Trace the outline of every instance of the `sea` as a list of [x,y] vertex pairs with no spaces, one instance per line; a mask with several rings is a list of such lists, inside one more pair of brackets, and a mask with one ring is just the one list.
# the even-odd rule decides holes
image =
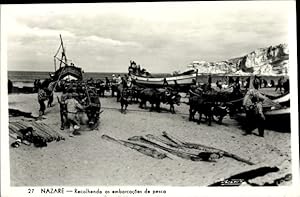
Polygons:
[[[32,71],[8,71],[8,75],[7,78],[12,81],[14,86],[16,87],[20,87],[20,88],[25,86],[28,87],[33,87],[33,83],[35,79],[38,79],[43,80],[47,78],[49,78],[49,73],[52,73],[49,71],[50,72]],[[110,79],[111,79],[113,74],[123,76],[129,73],[119,72],[84,72],[83,74],[83,78],[84,80],[92,78],[96,80],[99,79],[104,80],[106,76]],[[166,73],[156,73],[152,76],[157,77],[166,76],[170,76],[170,74]]]
[[[33,87],[33,83],[35,79],[38,79],[43,80],[50,77],[49,76],[50,70],[49,72],[31,71],[8,71],[8,79],[12,81],[14,86],[16,87],[20,87],[20,88],[25,86],[28,87]],[[89,79],[91,78],[104,80],[106,76],[107,77],[111,80],[113,74],[123,76],[128,73],[117,72],[113,73],[114,72],[86,72],[84,73],[83,74],[83,79]],[[223,75],[211,75],[212,77],[212,83],[214,83],[218,80],[224,81],[228,79],[227,76]],[[198,75],[197,80],[197,82],[204,83],[208,82],[208,75]],[[154,77],[167,77],[172,75],[168,73],[167,73],[156,73],[151,75]],[[264,76],[263,78],[270,82],[270,80],[275,80],[275,84],[280,77],[274,76]],[[242,80],[246,80],[247,76],[240,76],[241,81]],[[236,78],[235,76],[234,79]]]

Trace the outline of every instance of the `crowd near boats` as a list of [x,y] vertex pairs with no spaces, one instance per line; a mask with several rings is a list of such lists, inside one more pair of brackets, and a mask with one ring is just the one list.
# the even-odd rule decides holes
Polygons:
[[[69,128],[71,132],[71,136],[80,134],[80,116],[86,116],[86,123],[92,130],[98,127],[101,111],[101,106],[100,97],[111,95],[112,97],[116,96],[116,101],[120,103],[120,112],[126,113],[128,105],[138,103],[140,108],[147,108],[147,102],[151,105],[150,110],[160,112],[162,103],[170,106],[170,113],[176,113],[175,106],[183,103],[189,105],[189,121],[195,121],[200,124],[203,117],[210,126],[215,119],[220,125],[225,116],[233,117],[238,114],[245,114],[251,124],[247,126],[258,127],[260,132],[260,136],[263,137],[263,122],[270,117],[281,117],[290,115],[289,109],[290,105],[289,88],[289,79],[279,78],[276,85],[273,80],[269,81],[260,76],[250,76],[242,81],[239,76],[227,76],[225,82],[218,80],[212,84],[213,75],[206,75],[207,81],[200,83],[198,79],[202,77],[196,68],[191,68],[181,73],[177,73],[171,76],[161,77],[154,77],[146,70],[131,59],[128,69],[128,73],[122,76],[119,74],[114,74],[103,79],[89,79],[83,80],[83,70],[79,67],[68,61],[61,36],[61,43],[54,57],[54,65],[55,69],[53,73],[49,73],[49,78],[42,80],[38,79],[34,81],[34,85],[32,92],[38,93],[38,101],[40,106],[38,119],[43,119],[46,107],[45,103],[47,100],[47,107],[51,108],[54,101],[54,92],[61,92],[57,99],[60,106],[61,129]],[[265,94],[258,90],[265,88],[272,88],[280,92],[279,96],[274,96]],[[13,84],[9,81],[9,92],[13,88]],[[251,134],[250,128],[246,128],[246,134]],[[183,101],[183,95],[189,101]],[[57,57],[61,50],[61,58]],[[198,113],[198,119],[196,120],[195,114]]]

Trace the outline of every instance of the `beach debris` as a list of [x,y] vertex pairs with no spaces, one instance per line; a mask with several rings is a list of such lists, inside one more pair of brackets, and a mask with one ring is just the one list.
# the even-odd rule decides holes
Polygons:
[[109,141],[117,143],[125,146],[138,151],[139,152],[148,156],[150,156],[157,159],[163,159],[167,157],[167,155],[147,146],[134,143],[116,139],[107,135],[102,135],[101,138],[106,140]]
[[51,142],[55,140],[58,141],[66,139],[59,133],[44,123],[40,122],[38,123],[35,121],[26,121],[20,120],[22,121],[13,121],[9,122],[9,136],[13,138],[14,139],[20,139],[23,144],[29,145],[32,143],[37,147],[41,147],[46,146],[46,142]]
[[21,140],[22,139],[18,139],[10,145],[14,148],[18,148],[20,146]]
[[[239,186],[243,183],[245,182],[250,185],[254,185],[252,184],[248,181],[257,177],[266,175],[266,174],[279,171],[279,169],[278,167],[274,167],[264,166],[265,167],[261,167],[243,172],[233,175],[225,179],[214,183],[207,186]],[[255,186],[259,186],[257,185],[255,185]]]
[[166,144],[159,143],[159,142],[149,138],[145,136],[135,136],[128,139],[128,140],[132,141],[136,141],[147,144],[154,147],[155,148],[165,151],[178,157],[181,158],[188,160],[195,161],[217,161],[215,160],[221,157],[222,156],[217,154],[219,153],[213,152],[202,152],[196,151],[198,152],[192,152],[182,148],[175,148],[167,147]]
[[155,158],[158,156],[153,154],[161,153],[165,156],[159,159],[166,158],[174,159],[181,158],[186,160],[195,161],[202,161],[215,162],[224,156],[229,157],[248,164],[253,165],[254,163],[235,155],[223,150],[199,144],[195,144],[182,141],[173,136],[172,136],[165,132],[163,132],[161,136],[157,136],[150,134],[143,136],[135,136],[128,138],[128,141],[115,139],[106,135],[103,135],[102,138],[110,141],[116,142],[123,145],[131,148],[137,150],[142,153]]
[[226,157],[229,157],[241,162],[243,162],[249,165],[254,165],[254,163],[246,159],[242,158],[241,157],[223,150],[208,146],[194,143],[184,142],[180,140],[179,140],[175,137],[165,132],[163,132],[163,136],[167,139],[175,143],[181,147],[183,147],[191,149],[195,149],[204,150],[212,152],[217,152],[222,155]]

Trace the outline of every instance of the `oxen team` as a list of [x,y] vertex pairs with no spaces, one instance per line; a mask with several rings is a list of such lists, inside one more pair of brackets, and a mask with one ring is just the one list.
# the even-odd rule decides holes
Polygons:
[[242,102],[243,94],[239,90],[231,92],[218,92],[211,88],[207,88],[204,84],[202,87],[192,87],[189,91],[190,96],[189,97],[189,103],[190,107],[189,112],[189,121],[195,121],[195,115],[198,111],[199,117],[197,123],[200,124],[203,114],[208,121],[208,125],[210,125],[215,116],[219,119],[215,120],[220,124],[221,124],[224,117],[229,113],[231,118],[234,114],[234,113],[239,111],[242,106]]
[[[106,81],[90,79],[86,81],[60,81],[59,84],[55,85],[57,90],[59,89],[63,92],[67,92],[76,94],[76,99],[81,103],[83,99],[87,99],[88,106],[85,110],[91,124],[94,124],[97,120],[100,112],[100,108],[94,109],[92,105],[94,103],[98,103],[97,105],[101,106],[99,97],[107,95],[104,92],[111,92],[111,96],[117,96],[117,102],[120,102],[121,108],[121,113],[125,113],[129,104],[138,103],[141,109],[147,109],[147,103],[151,104],[148,108],[152,111],[162,112],[161,104],[169,105],[169,111],[175,115],[175,105],[180,105],[180,103],[184,103],[189,105],[189,121],[196,121],[199,125],[204,115],[204,116],[209,126],[215,118],[217,118],[217,123],[221,124],[223,119],[228,113],[231,115],[238,110],[242,105],[243,94],[241,92],[237,91],[221,93],[211,88],[205,84],[201,86],[199,85],[193,85],[187,88],[185,92],[190,101],[186,102],[181,102],[181,94],[177,88],[173,88],[168,86],[160,88],[141,87],[134,83],[129,86],[126,85],[126,81],[122,80],[118,83],[113,83],[106,79]],[[61,106],[62,127],[63,129],[63,111],[65,110],[63,106]],[[195,118],[196,113],[198,113],[198,119]],[[90,95],[87,90],[94,93]]]
[[238,111],[242,106],[242,101],[243,95],[240,91],[226,92],[222,92],[222,93],[206,87],[206,84],[205,84],[201,86],[192,86],[187,89],[187,97],[189,97],[189,102],[181,102],[181,96],[178,90],[174,88],[169,87],[161,88],[142,88],[138,86],[133,86],[129,88],[118,88],[117,101],[119,101],[121,105],[121,112],[126,114],[126,110],[129,104],[135,102],[139,102],[139,107],[143,109],[147,109],[147,103],[151,104],[149,106],[150,111],[154,111],[161,112],[161,104],[165,104],[170,106],[169,111],[175,115],[175,105],[180,105],[180,103],[184,103],[189,105],[189,121],[195,121],[195,114],[198,113],[199,114],[198,118],[197,123],[200,124],[203,114],[209,125],[211,125],[212,121],[216,118],[217,123],[221,124],[224,117],[228,114],[232,117],[234,113]]

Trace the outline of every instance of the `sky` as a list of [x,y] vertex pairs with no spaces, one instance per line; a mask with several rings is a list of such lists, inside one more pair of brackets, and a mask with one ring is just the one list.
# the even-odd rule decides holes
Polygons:
[[294,11],[295,7],[294,1],[249,1],[245,2],[237,1],[226,2],[224,1],[210,2],[165,2],[155,3],[151,2],[135,3],[57,4],[2,5],[2,13],[4,17],[2,24],[7,36],[7,70],[38,71],[54,71],[53,57],[61,43],[58,35],[62,35],[68,60],[78,66],[82,67],[85,72],[127,72],[130,60],[133,60],[152,73],[162,72],[167,73],[184,69],[193,61],[219,61],[244,55],[258,48],[272,46],[288,42],[290,13]]

